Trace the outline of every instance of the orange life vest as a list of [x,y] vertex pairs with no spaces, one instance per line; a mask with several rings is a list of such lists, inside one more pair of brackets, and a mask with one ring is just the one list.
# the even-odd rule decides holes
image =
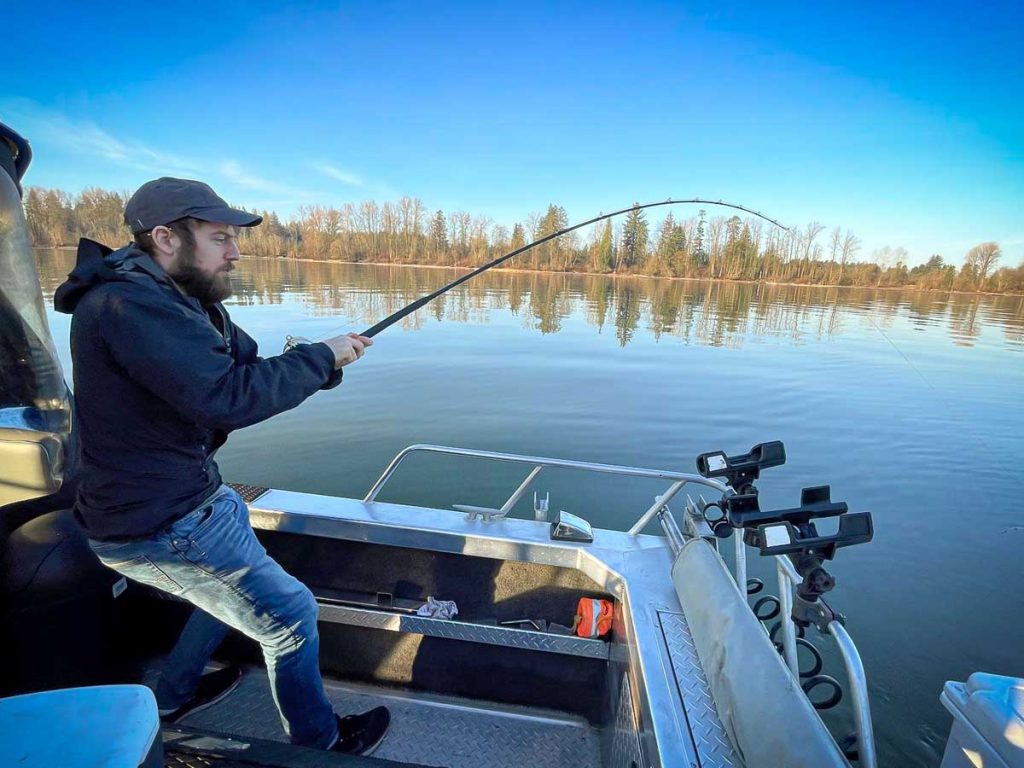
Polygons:
[[594,638],[602,636],[610,632],[612,626],[614,607],[611,601],[601,599],[581,598],[578,603],[575,625],[575,631],[578,636],[585,638]]

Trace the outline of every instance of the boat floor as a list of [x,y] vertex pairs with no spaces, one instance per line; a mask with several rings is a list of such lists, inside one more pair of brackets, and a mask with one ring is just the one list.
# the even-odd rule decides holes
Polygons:
[[[600,766],[600,732],[582,718],[548,710],[478,702],[465,699],[347,683],[324,678],[325,690],[337,713],[343,716],[385,704],[393,716],[389,732],[372,757],[423,766],[454,768],[488,768],[492,766],[526,765],[542,768],[570,765]],[[248,668],[236,690],[218,704],[181,719],[180,725],[243,737],[287,742],[273,699],[266,673],[262,668]]]

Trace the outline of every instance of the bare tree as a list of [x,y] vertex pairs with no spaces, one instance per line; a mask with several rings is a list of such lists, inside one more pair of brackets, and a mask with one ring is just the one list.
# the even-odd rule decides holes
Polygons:
[[1001,255],[1001,251],[997,243],[992,240],[973,247],[967,254],[964,263],[972,268],[980,285],[995,266]]
[[845,271],[847,264],[860,249],[861,245],[861,241],[848,229],[842,240],[841,251],[840,278]]
[[803,277],[805,273],[810,271],[812,256],[818,247],[816,243],[816,239],[825,228],[820,222],[814,221],[806,225],[806,229],[803,238],[803,253],[799,269],[798,276]]
[[829,241],[830,259],[831,261],[835,262],[841,246],[841,227],[835,227],[831,232]]
[[716,265],[722,253],[726,219],[723,217],[713,217],[708,224],[708,233],[707,238],[708,242],[709,264],[709,277],[716,278]]
[[880,287],[882,278],[893,262],[894,258],[892,248],[887,245],[874,251],[872,257],[875,263],[878,267],[878,273],[875,287]]
[[453,266],[467,263],[470,255],[470,239],[472,223],[472,215],[467,212],[457,211],[449,214],[449,237],[453,254]]
[[470,263],[474,265],[480,265],[487,261],[488,251],[488,240],[487,233],[492,223],[489,217],[483,216],[474,216],[470,225]]

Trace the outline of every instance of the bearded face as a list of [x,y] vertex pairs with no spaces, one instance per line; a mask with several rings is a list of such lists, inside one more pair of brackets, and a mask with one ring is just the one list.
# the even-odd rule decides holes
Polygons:
[[229,273],[234,267],[228,263],[212,272],[201,267],[196,256],[196,248],[189,243],[183,243],[175,267],[168,273],[183,290],[206,306],[222,301],[233,294]]
[[237,227],[205,222],[194,222],[187,232],[179,232],[179,245],[174,263],[167,269],[168,273],[185,292],[197,299],[205,306],[224,300],[233,293],[229,274],[234,268],[234,263],[239,257],[237,242]]

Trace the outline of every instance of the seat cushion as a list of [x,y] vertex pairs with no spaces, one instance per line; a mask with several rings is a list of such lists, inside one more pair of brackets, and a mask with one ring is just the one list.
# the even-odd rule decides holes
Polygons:
[[46,691],[0,699],[0,756],[21,768],[35,768],[103,766],[107,768],[137,768],[145,761],[158,737],[160,725],[155,698],[147,687],[136,685],[111,685]]

